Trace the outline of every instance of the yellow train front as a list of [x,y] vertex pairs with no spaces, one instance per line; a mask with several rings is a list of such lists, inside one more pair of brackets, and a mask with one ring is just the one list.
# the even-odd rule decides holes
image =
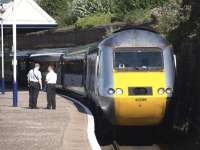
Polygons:
[[162,123],[163,120],[169,106],[168,104],[173,101],[172,97],[175,78],[175,61],[173,55],[173,51],[170,44],[159,34],[145,29],[130,29],[115,33],[101,42],[77,48],[76,52],[68,52],[63,58],[63,64],[69,66],[66,68],[74,68],[70,73],[69,69],[66,73],[63,72],[64,80],[63,88],[70,89],[74,89],[85,94],[89,98],[86,99],[95,103],[95,107],[100,109],[104,115],[112,124],[119,125],[137,126],[150,125],[154,125]]
[[135,71],[136,72],[116,69],[114,71],[114,91],[115,89],[114,98],[114,106],[115,110],[116,124],[123,125],[148,125],[159,124],[162,120],[165,115],[168,97],[166,90],[171,94],[171,88],[167,89],[165,81],[165,73],[162,67],[158,70],[144,71],[143,69]]

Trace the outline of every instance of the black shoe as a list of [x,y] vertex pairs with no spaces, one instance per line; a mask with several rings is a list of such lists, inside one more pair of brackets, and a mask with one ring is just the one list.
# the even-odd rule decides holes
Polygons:
[[52,109],[50,107],[46,107],[45,109]]
[[33,109],[33,107],[28,107],[29,109]]
[[54,106],[52,109],[56,109]]

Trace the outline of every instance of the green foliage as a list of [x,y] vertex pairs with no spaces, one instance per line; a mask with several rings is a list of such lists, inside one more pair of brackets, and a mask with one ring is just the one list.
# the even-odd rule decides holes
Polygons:
[[136,9],[133,11],[131,11],[127,13],[124,17],[123,21],[125,21],[125,22],[137,25],[142,24],[147,21],[151,18],[151,14],[150,9]]
[[74,15],[78,17],[82,17],[90,15],[96,13],[104,13],[123,14],[127,14],[127,13],[136,9],[144,9],[162,5],[169,0],[73,0],[72,3],[72,11],[74,14]]
[[75,25],[77,29],[78,28],[81,29],[85,28],[89,28],[101,25],[103,25],[111,23],[111,15],[109,14],[99,13],[97,14],[93,14],[95,15],[88,16],[84,18],[79,18]]
[[76,28],[87,28],[96,26],[110,23],[114,21],[121,21],[136,25],[142,24],[150,19],[152,15],[157,19],[157,23],[152,25],[156,29],[165,35],[174,30],[182,23],[189,19],[190,13],[190,7],[187,6],[185,7],[182,6],[182,0],[40,0],[40,4],[49,14],[55,18],[60,26],[64,26],[74,24]]
[[110,12],[110,1],[112,0],[73,0],[72,5],[72,11],[74,16],[79,17],[83,17],[97,13],[106,13]]
[[107,13],[114,14],[111,16],[113,16],[112,20],[119,21],[125,21],[130,23],[134,23],[138,24],[149,19],[150,17],[150,9],[156,7],[156,6],[160,6],[167,2],[169,0],[73,0],[72,5],[72,9],[73,15],[77,17],[78,18],[82,18],[93,15],[93,14],[102,13]]
[[166,35],[170,32],[174,30],[182,23],[188,20],[190,16],[191,8],[190,6],[186,6],[182,7],[180,2],[177,0],[170,0],[170,3],[167,3],[164,5],[163,6],[152,9],[152,14],[157,18],[157,22],[159,22],[153,27],[155,28],[162,33]]
[[44,10],[45,8],[45,11],[49,14],[53,16],[56,16],[61,14],[61,12],[66,11],[67,11],[68,7],[68,1],[66,0],[52,0],[54,1],[50,0],[42,0],[40,1],[40,5]]
[[72,0],[40,0],[39,3],[42,8],[50,15],[56,19],[59,25],[59,26],[63,26],[67,24],[67,25],[72,24],[74,23],[76,19],[72,14],[70,7],[71,7]]
[[114,3],[113,9],[114,7],[114,13],[123,14],[128,14],[126,13],[134,10],[137,9],[142,9],[151,8],[162,5],[169,0],[112,0],[114,1],[113,5]]

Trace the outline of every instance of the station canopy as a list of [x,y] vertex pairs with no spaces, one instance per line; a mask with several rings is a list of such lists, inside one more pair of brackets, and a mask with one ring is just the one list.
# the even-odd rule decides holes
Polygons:
[[[17,28],[21,28],[38,29],[47,29],[56,27],[57,25],[56,21],[50,16],[33,0],[15,0],[15,8],[16,12],[15,16],[16,20]],[[13,1],[11,0],[2,0],[1,2],[5,11],[2,16],[3,20],[4,27],[8,28],[12,27],[13,21]]]

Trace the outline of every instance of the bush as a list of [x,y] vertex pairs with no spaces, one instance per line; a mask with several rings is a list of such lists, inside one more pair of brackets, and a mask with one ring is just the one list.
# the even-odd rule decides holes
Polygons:
[[137,24],[142,24],[147,21],[151,18],[151,13],[150,9],[136,9],[136,10],[129,12],[125,15],[124,16],[123,22],[124,21],[132,24],[139,25]]
[[152,8],[163,5],[163,4],[167,2],[169,0],[112,0],[114,1],[113,6],[112,6],[114,10],[113,11],[114,13],[121,14],[127,14],[127,12],[130,12],[135,10],[136,9],[141,9]]
[[56,16],[61,15],[61,12],[69,10],[68,9],[68,0],[52,0],[54,1],[50,0],[41,0],[39,3],[39,4],[48,14],[52,16]]
[[111,23],[111,14],[98,13],[98,14],[93,15],[85,17],[86,18],[79,18],[75,24],[75,27],[80,29],[89,28],[101,25],[103,25]]
[[74,16],[79,17],[83,17],[98,13],[106,13],[110,12],[110,2],[113,0],[73,0],[72,3],[72,11]]
[[157,18],[157,22],[159,22],[153,27],[155,28],[160,32],[165,35],[166,35],[170,32],[176,29],[182,23],[188,20],[190,16],[191,8],[190,6],[186,6],[182,7],[182,3],[176,0],[170,0],[170,2],[160,7],[159,7],[152,9],[152,14]]
[[[39,2],[43,9],[47,11],[51,16],[55,18],[60,26],[70,25],[75,23],[76,28],[87,28],[95,26],[109,23],[112,21],[123,21],[136,25],[142,24],[149,20],[152,14],[157,20],[157,24],[153,25],[153,27],[165,35],[178,27],[180,23],[185,22],[189,18],[190,14],[190,8],[187,6],[183,8],[182,1],[184,0],[40,0]],[[112,20],[111,19],[111,13],[112,15]]]
[[72,0],[40,0],[39,3],[42,8],[50,15],[55,18],[59,25],[60,26],[70,25],[74,23],[76,19],[77,18],[72,15],[71,6]]

